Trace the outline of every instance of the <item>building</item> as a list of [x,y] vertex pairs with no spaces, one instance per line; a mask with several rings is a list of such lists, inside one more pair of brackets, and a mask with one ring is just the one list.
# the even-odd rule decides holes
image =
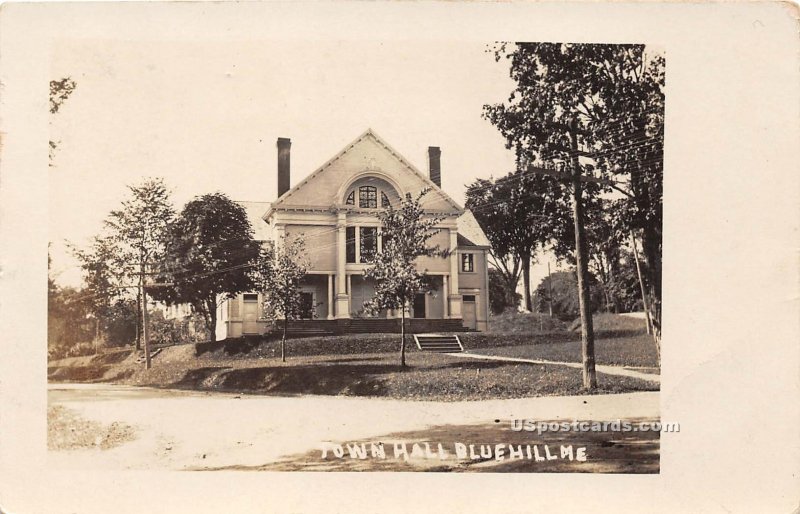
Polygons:
[[[486,330],[488,317],[488,279],[487,258],[489,242],[471,212],[462,208],[441,189],[440,149],[429,147],[429,174],[423,174],[371,130],[367,130],[327,162],[290,189],[290,139],[279,138],[277,167],[278,197],[274,202],[239,202],[248,212],[257,240],[268,241],[299,234],[305,238],[310,267],[303,291],[304,318],[309,326],[324,327],[333,332],[380,331],[399,327],[399,312],[388,312],[379,318],[367,318],[361,306],[375,293],[372,284],[363,276],[367,258],[382,247],[377,214],[382,207],[400,201],[408,192],[415,196],[426,187],[432,189],[423,199],[423,208],[428,212],[441,214],[440,230],[428,243],[452,250],[450,257],[420,258],[417,263],[433,278],[434,288],[430,293],[417,295],[409,312],[411,329],[418,331],[447,331],[465,328]],[[270,323],[263,317],[261,295],[253,291],[222,303],[218,315],[217,339],[265,333]]]

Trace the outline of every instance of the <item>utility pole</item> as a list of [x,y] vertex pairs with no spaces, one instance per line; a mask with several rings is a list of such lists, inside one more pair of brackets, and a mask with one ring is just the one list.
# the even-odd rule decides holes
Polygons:
[[645,312],[647,327],[647,333],[652,335],[652,323],[649,310],[646,292],[641,272],[638,252],[636,243],[633,232],[631,229],[630,234],[630,238],[635,260],[637,274],[640,286],[644,312]]
[[552,286],[552,281],[550,267],[550,263],[548,260],[548,291],[549,315],[552,319],[553,315],[553,307]]
[[145,363],[145,369],[151,369],[150,350],[150,346],[148,330],[148,319],[147,296],[144,280],[145,263],[144,258],[142,258],[139,277],[139,289],[142,301],[142,334],[144,343]]
[[578,156],[577,120],[573,119],[570,128],[571,153],[573,196],[573,214],[575,231],[576,251],[577,277],[581,317],[582,351],[583,368],[582,373],[584,389],[592,390],[597,387],[597,380],[595,366],[595,358],[593,324],[591,306],[589,299],[588,268],[588,255],[584,230],[581,171]]

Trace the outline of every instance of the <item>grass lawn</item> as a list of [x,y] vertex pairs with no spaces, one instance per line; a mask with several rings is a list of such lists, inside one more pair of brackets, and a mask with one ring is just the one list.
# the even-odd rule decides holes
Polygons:
[[[108,382],[169,388],[279,395],[306,394],[386,397],[402,399],[452,401],[582,394],[580,370],[562,366],[493,361],[477,361],[470,358],[419,352],[409,336],[407,356],[409,369],[403,371],[398,364],[399,334],[355,334],[288,340],[287,345],[288,363],[279,360],[280,346],[277,340],[239,340],[168,347],[153,359],[153,368],[145,371],[130,349],[91,356],[49,362],[48,377],[51,381]],[[581,362],[580,333],[563,330],[544,333],[468,333],[462,335],[462,341],[468,352],[566,362]],[[597,326],[596,356],[598,364],[651,368],[658,364],[652,338],[643,333],[643,321],[615,316],[601,315],[596,317]],[[658,389],[658,385],[635,379],[600,374],[598,393],[614,393]],[[505,323],[527,324],[536,317],[507,318]]]
[[[135,385],[200,390],[279,395],[308,394],[381,397],[402,399],[450,401],[582,394],[580,370],[561,366],[479,361],[472,359],[412,351],[407,354],[408,369],[401,370],[397,353],[380,353],[364,355],[314,356],[293,356],[285,364],[276,358],[227,358],[220,355],[195,357],[186,348],[180,356],[178,347],[155,358],[150,371],[128,360],[117,364],[51,369],[51,377],[60,380],[103,381]],[[658,389],[658,385],[636,379],[602,375],[597,393],[615,393]]]
[[[647,368],[648,372],[658,372],[657,352],[652,337],[646,334],[617,338],[601,338],[595,340],[595,354],[597,364],[622,366],[640,368]],[[582,362],[581,341],[554,342],[547,344],[534,344],[487,348],[473,350],[472,353],[523,358],[547,360],[557,362]]]

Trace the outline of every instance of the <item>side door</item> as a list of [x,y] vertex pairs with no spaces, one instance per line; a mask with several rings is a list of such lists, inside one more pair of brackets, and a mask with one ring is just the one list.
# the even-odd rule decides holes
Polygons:
[[258,294],[243,294],[243,314],[242,318],[243,322],[242,331],[243,334],[255,334],[259,333],[258,321],[259,315],[259,307]]

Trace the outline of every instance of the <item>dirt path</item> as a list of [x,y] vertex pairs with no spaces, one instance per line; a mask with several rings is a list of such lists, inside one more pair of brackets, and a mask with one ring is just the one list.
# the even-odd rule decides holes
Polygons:
[[[566,362],[559,362],[535,359],[529,359],[513,357],[476,354],[468,353],[460,353],[446,354],[456,357],[464,357],[482,360],[486,360],[537,364],[548,365],[557,365],[580,369],[582,368],[582,363]],[[656,374],[640,372],[620,366],[613,366],[596,364],[595,367],[597,372],[609,375],[622,376],[660,383],[660,376]]]
[[103,384],[50,384],[48,394],[50,406],[61,406],[69,410],[80,423],[98,423],[105,428],[115,423],[131,427],[136,439],[108,448],[95,446],[85,449],[50,451],[48,457],[54,467],[108,469],[185,469],[254,467],[318,449],[324,442],[359,440],[383,434],[422,430],[432,426],[498,423],[509,425],[512,419],[575,419],[614,420],[618,418],[657,418],[659,414],[659,397],[657,392],[571,397],[555,397],[465,402],[415,402],[399,400],[317,396],[275,397],[178,391]]

